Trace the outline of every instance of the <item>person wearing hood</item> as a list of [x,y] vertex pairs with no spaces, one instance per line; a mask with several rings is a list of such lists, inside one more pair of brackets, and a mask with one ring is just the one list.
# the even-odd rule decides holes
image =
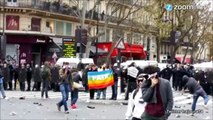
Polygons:
[[192,95],[193,93],[193,98],[192,109],[191,107],[192,111],[192,116],[194,115],[196,107],[196,104],[199,97],[202,96],[204,99],[204,103],[203,107],[206,109],[208,109],[207,107],[208,99],[209,101],[208,96],[201,86],[194,78],[190,77],[189,77],[186,75],[184,75],[183,78],[182,77],[184,84],[185,82],[185,87],[183,88],[188,88],[189,91]]

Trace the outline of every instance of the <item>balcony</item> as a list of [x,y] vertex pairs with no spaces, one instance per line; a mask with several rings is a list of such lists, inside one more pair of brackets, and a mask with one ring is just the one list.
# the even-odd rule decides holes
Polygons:
[[[19,0],[16,2],[6,2],[5,5],[6,9],[8,6],[8,8],[12,7],[10,8],[28,8],[41,10],[49,12],[53,12],[62,14],[76,16],[75,12],[76,14],[77,12],[76,7],[63,3],[58,2],[56,1],[52,2],[48,2],[48,0],[47,1],[41,0],[36,0],[38,1],[32,0]],[[0,1],[0,6],[3,6],[3,1]]]

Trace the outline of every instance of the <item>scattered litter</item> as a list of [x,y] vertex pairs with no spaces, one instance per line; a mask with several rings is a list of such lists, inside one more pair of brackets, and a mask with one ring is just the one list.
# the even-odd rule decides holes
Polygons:
[[39,106],[44,106],[42,104],[38,102],[34,102],[33,104],[35,104]]
[[44,106],[40,103],[37,105],[42,106]]
[[87,106],[87,108],[94,109],[96,108],[92,106]]
[[190,105],[192,104],[190,103],[186,103]]
[[191,99],[191,97],[187,97],[187,99]]
[[180,118],[180,115],[176,115],[176,118]]
[[18,99],[22,100],[25,100],[25,96],[23,96]]
[[11,111],[10,116],[14,116],[18,114],[16,112],[12,112]]
[[128,105],[128,103],[126,102],[121,103],[124,105]]

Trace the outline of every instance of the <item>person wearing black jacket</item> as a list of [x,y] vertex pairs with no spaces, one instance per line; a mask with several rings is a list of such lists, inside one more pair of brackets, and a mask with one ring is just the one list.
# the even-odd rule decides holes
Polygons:
[[160,73],[160,77],[161,77],[170,81],[170,79],[172,75],[172,70],[169,66],[168,64],[166,67],[166,68],[163,69]]
[[135,66],[137,65],[133,62],[132,62],[127,69],[127,88],[125,96],[125,100],[128,100],[129,98],[129,93],[133,91],[133,90],[137,88],[136,79],[136,78],[140,72],[139,68]]
[[179,91],[182,91],[182,89],[185,83],[182,81],[182,77],[185,75],[189,76],[189,75],[186,71],[181,65],[182,64],[177,64],[176,70],[175,68],[173,71],[173,76],[174,86],[175,90],[179,89]]
[[19,66],[20,65],[16,64],[14,70],[14,90],[16,90],[16,86],[18,81],[19,73]]
[[184,83],[186,83],[184,88],[188,88],[189,92],[194,95],[193,96],[192,111],[192,115],[194,115],[196,107],[196,105],[197,101],[200,96],[204,98],[204,103],[203,107],[207,109],[207,106],[206,106],[208,102],[209,98],[208,100],[208,95],[206,93],[203,89],[201,85],[192,77],[188,77],[187,75],[184,75],[182,79],[183,79]]
[[32,72],[32,67],[31,69],[30,64],[27,64],[27,70],[26,68],[27,72],[27,84],[28,86],[27,91],[30,91],[31,90],[31,86]]

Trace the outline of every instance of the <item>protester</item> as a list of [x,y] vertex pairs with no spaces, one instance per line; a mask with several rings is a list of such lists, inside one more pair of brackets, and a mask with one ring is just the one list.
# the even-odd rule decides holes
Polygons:
[[42,86],[41,97],[44,98],[44,91],[45,93],[45,97],[48,98],[49,98],[48,93],[49,86],[51,78],[51,74],[49,66],[49,62],[45,62],[44,66],[41,71],[42,82]]
[[4,62],[3,65],[2,72],[4,76],[3,82],[4,90],[8,90],[8,84],[10,80],[10,75],[9,68],[6,62]]
[[26,71],[24,63],[23,65],[22,63],[21,68],[18,74],[19,76],[18,81],[19,79],[20,89],[21,91],[25,91],[25,87],[26,75]]
[[112,86],[112,95],[110,99],[111,100],[117,100],[117,93],[118,81],[118,77],[119,71],[121,73],[120,69],[117,67],[113,67],[112,70],[113,70],[114,84]]
[[70,72],[66,66],[63,66],[59,71],[59,88],[61,92],[62,96],[62,100],[61,101],[57,103],[58,110],[61,111],[60,107],[63,105],[64,107],[65,114],[68,114],[69,113],[67,105],[67,102],[69,95],[70,83],[71,85],[70,81],[71,77],[70,79]]
[[[100,98],[101,92],[102,94],[102,99],[105,100],[106,98],[106,89],[108,88],[101,88],[103,89],[99,89],[98,88],[97,93],[96,99],[99,100]],[[98,69],[98,71],[102,71],[109,70],[109,66],[105,64],[103,64],[101,68]]]
[[31,90],[31,86],[32,72],[32,67],[31,69],[30,64],[27,64],[26,68],[27,66],[26,71],[27,69],[27,82],[28,88],[27,86],[27,91],[30,91]]
[[[73,85],[71,91],[71,107],[72,109],[76,109],[77,107],[76,103],[78,99],[78,93],[79,91],[77,87],[76,89]],[[71,72],[72,76],[72,82],[74,82],[78,84],[79,84],[80,81],[82,81],[82,76],[80,75],[81,73],[80,72],[82,71],[73,70],[72,74]]]
[[4,77],[1,69],[0,67],[0,88],[1,94],[3,98],[3,99],[7,99],[4,89],[3,85],[3,81]]
[[16,90],[17,82],[18,84],[19,71],[19,65],[17,63],[14,68],[14,90]]
[[139,70],[136,66],[136,65],[133,61],[129,66],[127,70],[127,88],[125,96],[125,100],[128,100],[129,98],[129,93],[133,91],[133,90],[137,88],[136,82],[136,78],[140,71]]
[[204,100],[204,105],[202,106],[206,109],[208,109],[207,107],[208,99],[209,101],[208,96],[201,86],[194,78],[190,77],[189,77],[186,75],[184,75],[183,78],[184,83],[186,83],[184,88],[188,88],[189,91],[192,95],[193,93],[193,98],[192,109],[191,107],[192,111],[192,116],[195,114],[196,104],[199,97],[202,96]]
[[36,91],[34,90],[39,91],[40,91],[41,83],[42,79],[41,76],[40,72],[41,74],[40,68],[38,64],[36,64],[34,70],[33,71],[33,75],[34,85],[32,91]]
[[132,120],[141,120],[141,116],[144,111],[144,102],[142,98],[142,92],[141,88],[143,83],[143,81],[145,81],[147,77],[146,76],[145,74],[140,74],[137,78],[137,88],[134,90],[133,91],[128,101],[128,105],[126,115],[126,120],[130,120],[128,119],[132,118]]
[[145,74],[149,74],[149,76],[148,80],[145,81],[142,86],[142,97],[147,104],[146,103],[145,109],[141,117],[141,120],[148,120],[152,119],[157,120],[166,120],[170,116],[173,106],[173,96],[172,89],[168,80],[158,77],[158,72],[161,70],[157,67],[153,66],[148,66],[144,68],[144,72]]
[[55,92],[59,91],[59,87],[58,83],[59,77],[59,65],[54,65],[51,69],[51,75],[52,81],[51,79],[52,84],[52,88],[54,92]]
[[[91,98],[93,101],[95,93],[95,89],[89,89],[90,96],[90,100]],[[93,71],[97,71],[97,68],[95,64],[91,64],[90,66],[91,66],[89,70],[87,71],[89,72]],[[88,81],[88,78],[87,79]]]

